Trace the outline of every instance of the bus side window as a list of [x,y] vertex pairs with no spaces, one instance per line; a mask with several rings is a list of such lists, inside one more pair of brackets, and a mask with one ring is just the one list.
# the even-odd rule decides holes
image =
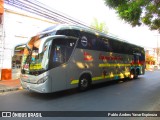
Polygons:
[[79,37],[80,35],[79,31],[77,30],[66,29],[62,30],[58,30],[56,34],[57,35],[63,35],[70,36]]
[[101,50],[100,48],[101,51],[111,52],[112,50],[112,48],[109,42],[109,39],[108,39],[101,37],[100,36],[99,40],[101,43],[101,48],[100,46]]
[[54,39],[52,43],[52,45],[50,57],[51,57],[50,61],[49,65],[50,63],[50,68],[53,68],[58,66],[64,63],[65,63],[65,47],[66,41],[62,39]]
[[78,44],[78,46],[76,47],[83,49],[91,49],[89,50],[93,49],[93,45],[94,41],[93,42],[94,38],[94,35],[89,33],[83,32],[81,32],[80,38]]
[[53,62],[64,63],[65,61],[64,57],[66,56],[64,56],[65,50],[63,49],[66,49],[62,46],[56,45],[54,49],[53,56]]
[[50,56],[51,57],[50,61],[49,65],[50,63],[50,68],[53,68],[58,66],[68,61],[72,53],[76,43],[76,40],[75,39],[71,39],[57,38],[58,39],[54,39],[52,43],[52,48]]
[[68,61],[73,51],[74,47],[76,43],[76,41],[71,39],[69,39],[67,40],[66,51],[65,55],[66,59],[66,63]]
[[59,56],[58,53],[58,46],[55,46],[54,52],[53,55],[53,62],[58,62],[59,61],[58,56]]

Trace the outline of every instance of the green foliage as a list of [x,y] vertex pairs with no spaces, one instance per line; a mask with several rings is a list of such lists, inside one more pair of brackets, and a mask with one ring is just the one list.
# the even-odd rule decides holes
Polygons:
[[151,30],[158,30],[160,33],[160,0],[104,0],[106,5],[110,7],[111,8],[115,9],[116,11],[119,15],[121,19],[125,20],[125,21],[133,26],[140,26],[142,24],[148,25]]
[[95,17],[94,20],[92,24],[91,23],[91,28],[93,28],[99,31],[104,33],[108,33],[108,30],[106,24],[103,22],[98,22],[98,21]]
[[150,63],[151,62],[155,62],[155,60],[153,56],[148,56],[150,55],[146,56],[146,62]]

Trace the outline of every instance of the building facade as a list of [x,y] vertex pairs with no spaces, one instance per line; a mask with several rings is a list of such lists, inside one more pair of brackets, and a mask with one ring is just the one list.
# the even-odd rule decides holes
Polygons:
[[4,80],[15,79],[19,77],[20,76],[15,76],[14,73],[16,74],[18,73],[17,69],[19,68],[21,59],[21,55],[20,54],[15,56],[13,56],[13,52],[14,46],[18,45],[19,44],[26,43],[31,37],[47,27],[52,26],[56,24],[58,24],[59,23],[52,20],[49,20],[45,18],[25,11],[12,6],[6,5],[5,3],[4,8],[4,12],[1,18],[2,21],[0,25],[0,80]]
[[145,48],[146,58],[146,68],[147,70],[152,69],[158,69],[160,66],[160,61],[159,48]]

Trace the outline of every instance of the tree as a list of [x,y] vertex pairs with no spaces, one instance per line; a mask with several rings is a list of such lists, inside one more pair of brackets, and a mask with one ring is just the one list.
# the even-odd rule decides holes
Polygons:
[[153,56],[147,55],[146,56],[146,63],[150,64],[154,64],[155,62],[155,58]]
[[158,30],[160,33],[160,0],[104,0],[106,5],[113,9],[115,9],[118,14],[119,14],[120,18],[124,20],[128,23],[132,25],[133,27],[138,25],[139,27],[142,24],[144,24],[148,26],[151,30]]
[[92,24],[91,23],[91,28],[92,28],[104,33],[108,33],[108,29],[105,23],[103,22],[98,22],[98,21],[95,17],[94,20]]

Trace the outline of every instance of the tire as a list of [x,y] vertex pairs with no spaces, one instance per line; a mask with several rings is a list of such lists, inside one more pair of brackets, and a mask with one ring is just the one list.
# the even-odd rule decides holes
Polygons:
[[79,91],[84,91],[88,90],[91,84],[90,80],[91,82],[89,75],[84,75],[80,77],[79,82],[79,86],[78,87]]
[[132,70],[131,69],[129,79],[131,79],[131,81],[134,77],[134,71]]
[[138,70],[136,70],[134,75],[134,79],[137,79],[138,78],[138,74],[139,74]]
[[137,79],[138,77],[138,71],[137,70],[135,71],[136,70],[131,70],[129,78],[132,80],[133,79]]

